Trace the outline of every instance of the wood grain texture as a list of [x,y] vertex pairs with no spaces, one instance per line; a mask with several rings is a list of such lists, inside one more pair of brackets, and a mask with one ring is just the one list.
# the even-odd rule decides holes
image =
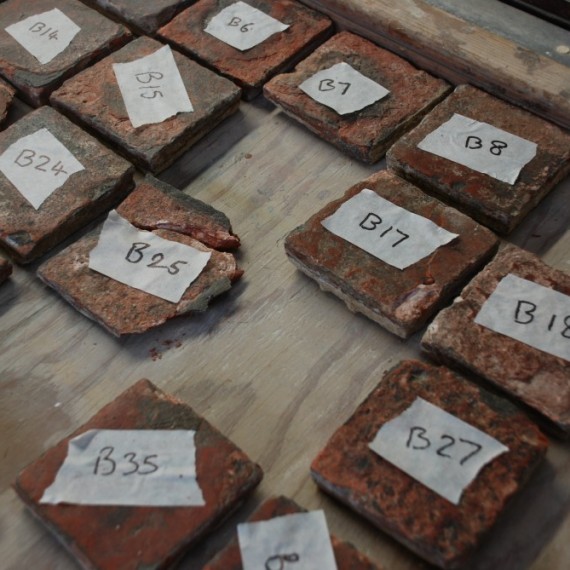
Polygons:
[[[202,315],[175,320],[142,336],[117,339],[78,313],[34,276],[34,268],[17,268],[10,282],[0,287],[0,547],[3,570],[73,570],[77,567],[65,551],[28,513],[9,486],[19,471],[136,381],[145,376],[162,389],[184,400],[264,468],[265,477],[251,504],[275,494],[286,494],[308,509],[324,508],[331,532],[352,543],[379,565],[395,570],[427,570],[428,566],[379,531],[318,491],[309,474],[310,463],[339,425],[346,420],[388,369],[404,358],[420,358],[419,332],[405,343],[365,318],[351,314],[340,300],[321,292],[315,283],[298,272],[284,255],[283,241],[286,234],[358,181],[384,166],[367,167],[352,161],[259,98],[241,109],[162,174],[162,179],[227,213],[242,242],[239,261],[246,273],[240,283]],[[553,441],[545,463],[496,528],[471,570],[565,570],[570,556],[570,453],[568,446]],[[570,184],[567,180],[553,191],[508,240],[531,250],[562,270],[570,271],[568,224],[570,220]],[[228,537],[236,521],[247,517],[250,504],[221,528],[221,538],[209,540],[180,563],[183,570],[199,570]]]
[[558,62],[430,4],[424,0],[402,0],[395,2],[388,0],[303,0],[306,4],[329,15],[337,24],[369,39],[407,58],[420,67],[454,83],[472,83],[496,95],[526,108],[566,128],[570,128],[570,68]]

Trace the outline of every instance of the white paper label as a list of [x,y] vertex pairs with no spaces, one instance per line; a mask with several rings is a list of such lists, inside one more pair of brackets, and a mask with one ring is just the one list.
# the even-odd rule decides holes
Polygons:
[[104,430],[90,430],[70,440],[67,455],[52,484],[45,490],[40,502],[54,504],[62,503],[96,505],[151,506],[204,506],[205,502],[196,477],[195,430]]
[[475,323],[512,338],[545,352],[570,361],[570,297],[552,289],[509,273],[500,281],[495,290],[483,305],[475,319]]
[[245,51],[261,43],[274,34],[286,30],[289,26],[242,1],[238,1],[222,10],[212,18],[205,28],[206,32],[227,44],[241,51]]
[[5,28],[6,32],[10,35],[42,64],[48,63],[67,48],[80,29],[73,21],[58,9],[55,8],[49,11],[31,16]]
[[39,209],[41,205],[55,190],[64,185],[71,175],[85,168],[62,143],[45,127],[32,134],[24,136],[8,147],[0,157],[0,170],[35,209]]
[[381,260],[399,269],[404,269],[429,255],[439,247],[452,241],[458,234],[451,233],[425,218],[400,207],[381,197],[370,189],[365,189],[342,204],[334,214],[322,221],[322,225],[328,230]]
[[314,511],[307,513],[297,513],[283,516],[264,521],[239,524],[237,528],[243,570],[337,570],[335,559],[325,518],[323,511]]
[[423,150],[458,163],[507,183],[514,184],[524,166],[533,159],[537,151],[536,143],[529,141],[488,124],[471,119],[455,113],[452,118],[428,135],[419,143],[418,147]]
[[338,63],[329,68],[318,72],[300,84],[299,88],[316,101],[331,108],[342,115],[358,111],[378,101],[388,95],[389,91],[381,85],[365,76],[346,63]]
[[136,128],[142,125],[160,123],[180,112],[192,112],[193,108],[171,50],[169,46],[165,46],[151,54],[131,62],[113,64],[113,69],[132,125]]
[[212,252],[204,252],[187,245],[162,238],[148,231],[139,230],[124,219],[115,211],[111,211],[102,229],[97,246],[90,252],[89,265],[91,269],[127,285],[177,304],[191,283],[199,276],[210,258]]
[[472,482],[483,467],[498,456],[508,451],[507,447],[494,438],[436,406],[418,397],[411,406],[400,415],[384,424],[368,446],[376,453],[433,491],[454,504],[459,504],[464,489]]

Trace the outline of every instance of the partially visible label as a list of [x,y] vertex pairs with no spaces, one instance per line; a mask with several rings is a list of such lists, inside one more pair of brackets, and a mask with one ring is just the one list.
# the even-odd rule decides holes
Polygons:
[[261,43],[276,33],[286,30],[289,26],[242,1],[238,1],[222,10],[211,19],[204,31],[225,43],[241,51],[245,51]]
[[494,291],[483,305],[473,322],[517,340],[545,352],[570,361],[570,297],[552,289],[519,277],[511,273],[501,280]]
[[195,430],[95,430],[86,432],[70,440],[67,455],[52,484],[45,491],[39,503],[59,504],[63,503],[93,505],[156,506],[204,506],[205,502],[196,475]]
[[523,167],[535,157],[537,150],[537,144],[522,138],[486,123],[477,121],[455,113],[452,118],[425,137],[417,146],[423,150],[438,155],[504,182],[511,184],[515,183]]
[[329,533],[323,511],[314,511],[307,513],[295,513],[263,521],[239,524],[237,528],[243,570],[310,570],[314,569],[325,570],[337,570],[336,564]]
[[85,168],[62,143],[47,128],[42,128],[34,133],[23,137],[8,147],[0,157],[0,170],[35,209],[39,209],[43,202],[56,190],[65,184],[71,175]]
[[6,32],[10,35],[42,64],[48,63],[67,48],[81,28],[62,12],[58,8],[31,16],[5,28]]
[[444,229],[427,219],[411,212],[381,197],[370,189],[364,189],[358,194],[342,204],[334,214],[322,221],[322,225],[328,230],[381,260],[399,269],[404,269],[434,252],[437,248],[450,242],[459,236]]
[[204,252],[182,243],[168,240],[147,231],[137,229],[115,211],[111,211],[102,229],[97,246],[90,252],[89,268],[120,282],[174,303],[179,302],[188,287],[202,272],[211,256],[211,252]]
[[495,458],[509,451],[507,447],[494,438],[427,401],[418,397],[408,409],[382,426],[369,446],[373,451],[433,491],[454,504],[459,504],[463,491],[473,481],[484,466]]
[[118,63],[112,65],[132,126],[136,128],[142,125],[160,123],[180,112],[192,112],[193,108],[170,47],[166,45],[149,55],[128,63]]
[[358,111],[374,103],[387,96],[390,92],[386,88],[362,74],[347,63],[338,63],[327,69],[318,72],[300,84],[299,88],[316,101],[331,108],[342,115]]

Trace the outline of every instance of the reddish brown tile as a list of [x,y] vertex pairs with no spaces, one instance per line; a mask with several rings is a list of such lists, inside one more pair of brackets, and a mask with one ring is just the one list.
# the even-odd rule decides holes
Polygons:
[[8,279],[12,273],[13,269],[12,265],[9,260],[4,258],[0,258],[0,284],[4,283]]
[[[535,425],[507,401],[484,391],[443,367],[439,368],[415,361],[404,361],[390,371],[345,424],[338,429],[314,461],[311,468],[313,477],[319,486],[422,557],[443,568],[467,568],[469,557],[493,526],[509,501],[519,492],[546,452],[548,442]],[[376,454],[368,446],[382,426],[408,408],[418,396],[495,438],[510,449],[483,467],[472,483],[465,489],[458,505],[451,503]]]
[[[250,460],[247,455],[197,414],[186,404],[162,392],[147,380],[141,380],[99,411],[93,418],[22,471],[14,484],[15,490],[30,509],[58,538],[70,551],[83,568],[103,570],[154,568],[171,568],[182,553],[190,549],[241,503],[262,479],[262,469]],[[195,430],[197,478],[206,502],[204,507],[152,507],[64,505],[39,504],[44,491],[53,481],[67,454],[68,440],[90,429],[176,429]]]
[[[448,202],[497,232],[506,234],[513,230],[553,187],[570,172],[570,134],[540,118],[493,97],[473,87],[465,85],[457,87],[452,95],[439,105],[411,132],[398,141],[387,154],[388,167],[418,186]],[[455,113],[485,123],[537,144],[537,154],[522,170],[515,183],[511,184],[418,148],[418,144],[428,135],[450,119]]]
[[196,58],[225,76],[235,81],[243,90],[244,98],[251,99],[259,94],[264,83],[273,76],[288,69],[312,50],[332,33],[332,22],[325,16],[291,0],[248,0],[247,4],[289,26],[287,30],[273,35],[249,50],[241,51],[223,42],[204,31],[209,21],[223,9],[233,4],[236,0],[200,0],[158,31],[159,36],[189,55]]
[[6,119],[8,111],[12,103],[14,97],[15,91],[11,86],[7,84],[0,80],[0,128]]

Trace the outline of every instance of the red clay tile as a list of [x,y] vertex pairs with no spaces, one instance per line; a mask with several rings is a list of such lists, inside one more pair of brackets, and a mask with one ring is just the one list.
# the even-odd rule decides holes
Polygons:
[[[25,137],[45,128],[75,156],[85,169],[71,175],[63,185],[58,188],[36,210],[0,170],[0,242],[18,263],[28,263],[36,259],[120,201],[133,187],[134,167],[126,161],[108,149],[56,111],[45,106],[23,117],[0,134],[0,156],[10,146]],[[28,168],[42,167],[37,160],[35,164],[29,163]],[[49,171],[44,176],[49,176],[53,159],[46,167]]]
[[163,45],[149,38],[141,37],[100,62],[69,80],[51,96],[51,104],[90,130],[102,136],[120,152],[140,167],[155,173],[167,167],[203,136],[209,132],[224,119],[238,109],[241,91],[229,81],[220,77],[177,52],[173,52],[174,58],[195,112],[179,113],[160,123],[143,125],[137,128],[132,126],[111,64],[130,62],[156,52]]
[[[513,106],[471,86],[463,85],[438,106],[413,130],[397,142],[387,154],[388,167],[426,191],[441,198],[497,232],[506,234],[513,230],[553,187],[570,172],[570,134],[540,118]],[[537,154],[523,169],[513,185],[450,160],[420,149],[418,145],[425,137],[451,118],[455,113],[485,123],[537,144]]]
[[[570,437],[570,363],[565,359],[543,351],[508,336],[501,334],[474,322],[476,316],[485,302],[491,295],[504,276],[512,274],[570,296],[570,275],[547,265],[536,256],[513,245],[507,245],[497,255],[491,263],[465,287],[453,304],[441,312],[427,329],[422,341],[422,347],[432,357],[449,365],[473,372],[503,390],[507,395],[520,401],[538,412],[548,421],[547,426],[559,436]],[[545,325],[544,334],[549,334]]]
[[158,35],[183,51],[236,82],[242,88],[245,99],[251,99],[259,94],[264,83],[273,76],[288,69],[309,53],[332,33],[332,23],[329,18],[292,0],[248,0],[247,4],[289,26],[285,31],[274,34],[261,43],[246,51],[241,51],[223,42],[204,31],[209,21],[223,9],[235,3],[235,0],[200,0],[175,18],[170,23],[159,30]]
[[[445,82],[417,69],[403,59],[350,32],[341,32],[330,39],[297,66],[294,72],[277,76],[264,86],[265,96],[320,137],[336,146],[345,153],[359,160],[370,163],[380,160],[390,146],[404,133],[417,124],[426,113],[450,91],[450,86]],[[314,100],[300,89],[299,85],[320,71],[339,63],[348,63],[361,74],[391,91],[387,96],[361,110],[344,115]]]
[[[405,338],[421,328],[441,307],[451,299],[459,287],[489,259],[498,246],[498,240],[491,232],[455,210],[428,196],[407,182],[386,171],[382,171],[348,189],[343,198],[332,202],[286,237],[285,250],[291,261],[302,271],[317,281],[322,290],[331,292],[343,300],[351,310],[365,315],[398,336]],[[460,235],[455,240],[439,248],[432,254],[402,270],[392,266],[328,231],[321,225],[321,221],[331,215],[345,202],[366,187],[395,204],[430,220],[446,230]]]
[[8,111],[12,103],[14,97],[15,91],[11,86],[4,82],[0,80],[0,128],[6,119]]
[[[241,504],[262,478],[261,468],[250,460],[244,453],[186,404],[162,392],[147,380],[141,380],[103,408],[85,424],[22,471],[14,484],[15,490],[36,517],[48,527],[69,550],[83,568],[102,570],[123,570],[147,568],[165,569],[173,566],[181,554],[191,548]],[[53,481],[67,454],[68,440],[90,429],[181,429],[196,430],[196,456],[197,478],[206,502],[204,507],[156,507],[100,506],[62,504],[56,505],[38,503],[44,491]]]
[[0,73],[18,88],[19,96],[35,107],[47,103],[50,93],[68,78],[126,43],[132,36],[124,26],[112,21],[75,0],[58,0],[56,7],[82,29],[67,48],[48,63],[42,64],[30,53],[5,31],[6,27],[34,15],[49,11],[54,8],[54,2],[50,0],[8,0],[0,5]]
[[[484,391],[443,367],[436,367],[415,361],[404,361],[390,371],[345,424],[339,428],[313,462],[311,469],[313,477],[319,486],[422,557],[443,568],[467,568],[469,557],[478,546],[485,534],[489,532],[508,503],[522,488],[530,475],[546,453],[548,442],[535,425],[507,401]],[[493,437],[508,447],[509,451],[499,456],[483,467],[472,483],[465,489],[458,505],[451,503],[379,456],[368,447],[381,426],[407,409],[418,396]]]
[[0,284],[4,283],[8,279],[12,273],[13,269],[12,265],[9,260],[4,258],[0,258]]
[[[380,566],[375,564],[357,550],[352,544],[342,541],[331,535],[331,540],[338,570],[381,570]],[[288,497],[280,496],[265,501],[246,522],[257,522],[296,513],[307,512]],[[204,570],[243,570],[239,544],[236,537],[202,569]]]

